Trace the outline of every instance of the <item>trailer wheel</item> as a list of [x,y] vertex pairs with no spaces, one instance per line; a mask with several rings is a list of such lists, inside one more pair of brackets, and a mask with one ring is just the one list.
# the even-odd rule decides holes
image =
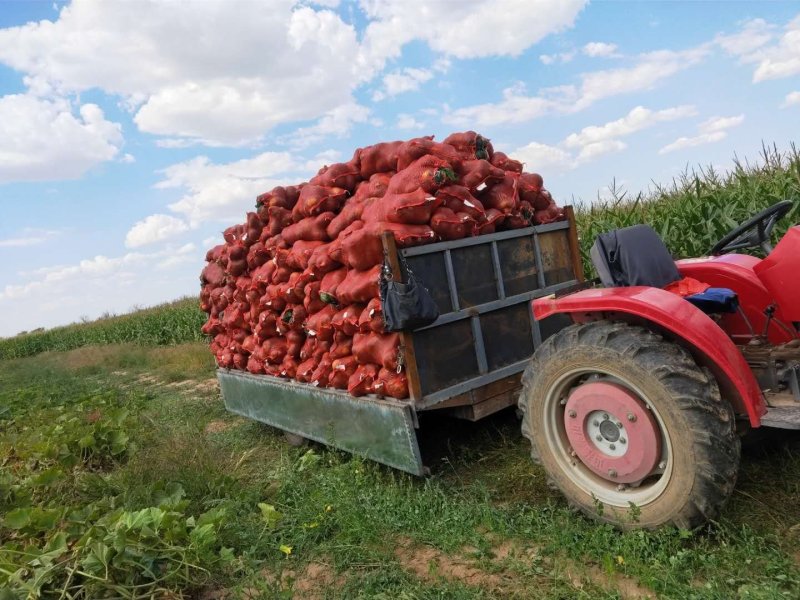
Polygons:
[[731,406],[721,398],[716,381],[707,370],[700,368],[686,350],[646,329],[618,322],[598,321],[565,328],[545,341],[537,350],[524,375],[519,407],[523,414],[522,434],[532,442],[532,458],[544,467],[551,481],[574,506],[596,519],[624,528],[653,528],[667,524],[690,529],[716,517],[735,486],[741,450]]

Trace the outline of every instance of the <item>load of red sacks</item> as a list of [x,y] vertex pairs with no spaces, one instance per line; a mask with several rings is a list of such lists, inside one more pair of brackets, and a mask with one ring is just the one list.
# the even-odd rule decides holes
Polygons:
[[378,283],[383,259],[381,232],[392,231],[399,248],[547,223],[565,218],[545,188],[541,175],[523,172],[523,164],[492,148],[490,141],[472,131],[452,134],[439,144],[432,136],[378,144],[357,150],[350,161],[323,167],[308,183],[276,188],[259,196],[245,223],[224,231],[225,243],[208,251],[202,276],[201,308],[210,315],[202,330],[212,338],[211,348],[220,367],[292,379],[319,386],[346,390],[354,396],[369,394],[399,398],[408,398],[408,383],[402,364],[399,333],[384,332]]

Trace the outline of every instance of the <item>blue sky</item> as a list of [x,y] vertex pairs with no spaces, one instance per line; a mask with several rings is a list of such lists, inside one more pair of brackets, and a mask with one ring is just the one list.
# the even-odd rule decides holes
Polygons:
[[585,2],[578,0],[425,1],[421,0],[197,2],[4,2],[0,4],[0,337],[195,294],[206,248],[218,242],[221,230],[251,209],[256,195],[278,184],[305,181],[323,164],[349,158],[355,148],[380,141],[475,129],[542,177],[559,204],[602,197],[612,179],[633,193],[655,181],[665,183],[689,164],[729,168],[733,156],[756,158],[762,141],[787,148],[800,126],[800,2]]

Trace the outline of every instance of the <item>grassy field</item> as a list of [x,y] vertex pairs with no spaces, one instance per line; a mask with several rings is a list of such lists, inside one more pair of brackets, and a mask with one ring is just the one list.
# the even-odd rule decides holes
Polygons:
[[531,464],[513,411],[477,424],[433,418],[421,421],[422,446],[434,475],[424,480],[320,446],[289,447],[277,431],[226,413],[219,398],[209,354],[201,343],[163,348],[111,344],[3,362],[0,379],[0,598],[244,598],[455,598],[800,598],[800,436],[785,436],[745,453],[739,485],[721,521],[700,531],[618,532],[572,513],[558,495],[547,488],[542,471]]
[[[546,484],[542,470],[532,465],[513,410],[475,424],[422,415],[420,437],[432,477],[421,480],[322,446],[288,447],[278,431],[225,413],[213,375],[214,364],[198,330],[204,319],[194,298],[134,313],[0,340],[0,490],[0,600],[36,598],[93,599],[374,598],[378,599],[489,598],[800,598],[800,435],[772,436],[745,451],[739,483],[721,521],[699,531],[619,532],[576,516]],[[652,222],[677,256],[701,255],[726,231],[749,214],[782,199],[800,197],[800,157],[765,149],[761,160],[721,177],[709,169],[688,173],[670,187],[631,199],[618,192],[616,199],[577,212],[585,251],[598,231],[638,222]],[[800,222],[797,207],[783,224]]]

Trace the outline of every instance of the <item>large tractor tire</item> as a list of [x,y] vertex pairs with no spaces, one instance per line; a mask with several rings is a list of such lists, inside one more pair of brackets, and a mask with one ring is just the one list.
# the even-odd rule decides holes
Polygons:
[[532,442],[532,458],[543,466],[552,482],[572,504],[591,517],[624,528],[654,528],[669,524],[690,530],[717,516],[734,489],[741,451],[731,406],[722,399],[714,377],[696,363],[685,349],[644,328],[618,322],[598,321],[566,327],[540,345],[525,373],[519,407],[523,415],[522,434]]

